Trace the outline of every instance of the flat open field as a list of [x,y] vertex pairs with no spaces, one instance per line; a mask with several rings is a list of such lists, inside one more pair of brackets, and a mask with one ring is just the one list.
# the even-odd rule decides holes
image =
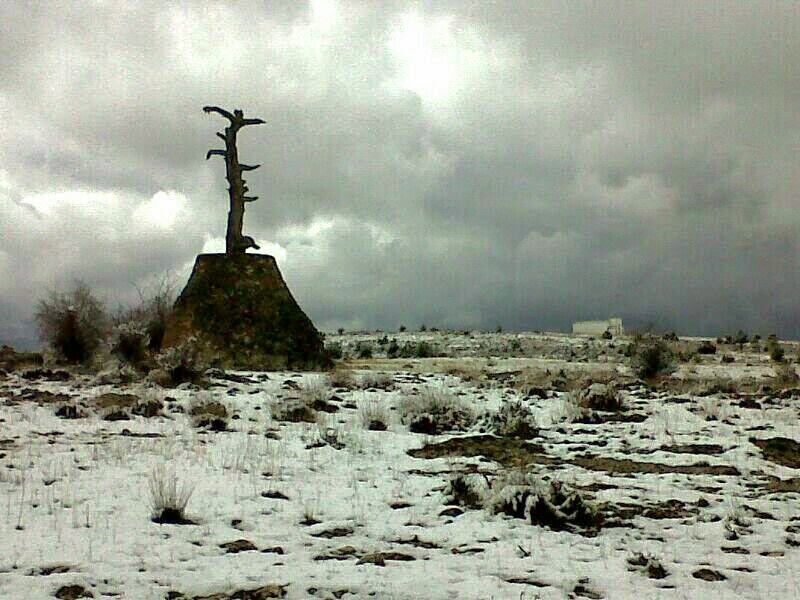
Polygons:
[[[345,358],[333,373],[210,372],[206,384],[163,388],[147,382],[105,385],[89,374],[18,370],[0,377],[0,598],[256,599],[267,598],[609,598],[800,598],[800,395],[792,365],[774,364],[761,346],[719,345],[716,354],[694,354],[699,339],[671,342],[682,355],[673,373],[647,383],[634,377],[625,355],[630,338],[603,340],[555,334],[428,333],[328,335],[349,357],[371,347],[372,358]],[[401,347],[427,341],[439,358],[386,358],[393,337]],[[162,509],[156,497],[191,493],[180,524]],[[784,343],[788,359],[796,360],[798,346]]]

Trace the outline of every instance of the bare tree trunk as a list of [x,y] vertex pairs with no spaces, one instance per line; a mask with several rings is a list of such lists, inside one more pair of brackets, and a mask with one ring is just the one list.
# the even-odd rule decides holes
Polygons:
[[260,119],[245,119],[241,110],[235,110],[233,114],[223,109],[213,106],[206,106],[202,109],[207,113],[216,112],[229,120],[231,124],[225,128],[225,134],[217,133],[218,137],[225,141],[225,150],[213,149],[208,151],[206,159],[214,155],[224,156],[226,164],[226,176],[229,186],[229,209],[226,234],[226,254],[231,255],[244,252],[251,247],[258,249],[253,239],[242,234],[244,211],[246,202],[254,201],[258,198],[246,196],[248,189],[242,177],[242,172],[257,169],[260,165],[244,165],[239,163],[236,142],[237,132],[244,126],[265,123]]

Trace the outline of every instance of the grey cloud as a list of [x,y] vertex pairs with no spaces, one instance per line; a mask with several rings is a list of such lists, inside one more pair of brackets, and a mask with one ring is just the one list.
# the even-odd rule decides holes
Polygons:
[[[130,296],[131,285],[171,268],[184,271],[207,237],[223,234],[226,196],[222,164],[203,159],[224,122],[199,111],[205,103],[240,107],[268,122],[242,132],[240,153],[246,161],[264,165],[247,179],[261,200],[247,208],[247,233],[285,247],[284,274],[304,307],[323,326],[393,327],[400,323],[461,327],[564,328],[574,319],[620,313],[628,321],[709,334],[741,327],[799,337],[797,294],[798,169],[800,18],[793,3],[458,3],[334,2],[336,17],[328,22],[307,3],[258,3],[4,4],[0,8],[0,109],[11,116],[0,131],[0,263],[4,276],[0,336],[31,342],[30,302],[47,287],[80,275],[110,298]],[[106,216],[78,211],[38,216],[20,203],[32,194],[75,191],[113,193],[120,205]],[[188,215],[170,231],[130,223],[134,209],[161,190],[176,190],[188,198]],[[410,68],[393,49],[399,27],[414,23],[404,51],[424,53]]]

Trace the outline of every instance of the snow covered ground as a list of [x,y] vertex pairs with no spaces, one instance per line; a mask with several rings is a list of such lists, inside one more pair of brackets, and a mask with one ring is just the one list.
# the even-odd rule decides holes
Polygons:
[[[57,382],[10,372],[0,383],[0,599],[107,597],[141,600],[172,598],[612,598],[800,598],[800,470],[798,410],[800,391],[774,381],[774,370],[765,354],[736,346],[683,364],[667,381],[651,387],[634,381],[622,352],[625,342],[546,334],[389,334],[410,344],[426,339],[447,357],[386,359],[381,334],[328,336],[349,351],[361,342],[373,345],[373,358],[347,361],[334,383],[322,373],[217,373],[205,390],[187,384],[172,390],[147,384],[96,385],[84,374]],[[531,477],[560,482],[604,516],[600,528],[551,529],[481,507],[456,506],[447,491],[454,475],[476,472],[490,487],[510,470],[523,468]],[[407,401],[433,392],[464,404],[478,417],[465,430],[438,434],[413,433],[403,415]],[[594,380],[618,382],[625,409],[595,421],[575,417],[573,390]],[[162,524],[152,521],[151,488],[173,484],[193,488],[184,516],[190,524]],[[484,417],[517,400],[534,416],[539,430],[527,439],[496,437]],[[311,408],[308,422],[278,420],[287,405]],[[202,405],[222,403],[228,416],[204,419]],[[368,428],[372,416],[386,420],[386,430]],[[440,443],[467,437],[468,443]]]

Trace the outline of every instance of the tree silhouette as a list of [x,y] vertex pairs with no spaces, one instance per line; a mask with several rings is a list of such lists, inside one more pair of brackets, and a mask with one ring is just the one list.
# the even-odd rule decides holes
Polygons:
[[226,176],[229,186],[229,192],[230,206],[228,216],[226,236],[226,254],[230,255],[244,253],[249,248],[260,249],[251,236],[243,236],[242,232],[245,203],[257,200],[258,196],[246,196],[249,189],[242,177],[242,172],[256,169],[261,165],[248,165],[239,163],[238,154],[236,143],[238,131],[244,126],[261,124],[266,123],[260,118],[244,118],[242,110],[236,108],[232,114],[227,110],[214,106],[204,106],[203,111],[207,113],[216,112],[230,121],[230,125],[224,129],[224,133],[217,132],[217,136],[225,141],[225,149],[212,149],[207,152],[206,160],[215,155],[224,157],[226,166]]

